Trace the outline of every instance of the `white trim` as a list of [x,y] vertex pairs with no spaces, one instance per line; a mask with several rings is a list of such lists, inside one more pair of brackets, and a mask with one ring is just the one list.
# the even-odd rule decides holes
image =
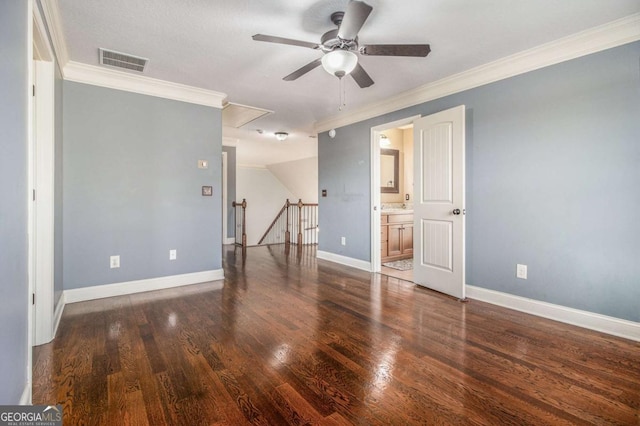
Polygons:
[[542,317],[628,339],[640,342],[640,323],[625,320],[603,315],[544,302],[478,287],[467,284],[467,297],[496,305]]
[[348,113],[342,113],[317,122],[315,128],[318,133],[359,122],[466,90],[576,58],[640,40],[640,13],[635,13],[624,18],[571,35],[503,58],[439,80],[365,106]]
[[236,167],[236,168],[253,169],[267,169],[267,167],[266,165],[256,164],[246,164],[238,163]]
[[54,315],[53,326],[52,339],[55,338],[61,319],[64,310],[65,304],[65,300],[64,291],[60,296],[58,303],[55,309]]
[[[222,138],[222,145],[224,146],[233,147],[237,147],[240,139],[224,136]],[[224,131],[224,126],[223,128],[223,133]]]
[[222,237],[221,239],[223,243],[227,237],[227,233],[228,223],[227,217],[228,211],[227,213],[228,185],[228,167],[227,163],[228,159],[227,157],[228,153],[224,151],[222,151],[222,203]]
[[224,245],[230,245],[235,244],[235,237],[228,237],[224,239],[223,242]]
[[92,65],[69,61],[64,68],[64,76],[65,80],[88,84],[147,95],[213,107],[222,109],[227,94],[218,92],[166,81]]
[[54,62],[35,60],[34,70],[35,98],[34,104],[35,112],[35,191],[36,196],[35,205],[35,222],[36,230],[35,255],[36,259],[34,289],[36,295],[35,312],[34,345],[40,345],[52,341],[53,319],[54,255],[54,184],[55,178],[54,167],[55,146],[54,115],[54,100],[55,96],[54,79]]
[[369,262],[340,255],[324,251],[318,250],[316,256],[317,258],[329,261],[362,270],[369,272],[371,272],[371,263]]
[[110,284],[74,289],[64,290],[63,296],[66,304],[117,296],[132,294],[156,290],[165,289],[224,279],[224,271],[221,269],[193,273],[140,280]]
[[56,57],[61,70],[64,70],[65,65],[69,62],[69,57],[61,22],[59,9],[57,0],[42,0],[40,3],[44,16],[45,21],[48,27]]
[[25,378],[25,387],[19,401],[21,405],[31,404],[31,395],[33,364],[33,350],[35,334],[35,307],[30,300],[35,287],[36,247],[35,205],[32,201],[31,191],[35,186],[36,171],[35,166],[35,158],[34,109],[33,97],[30,92],[34,83],[34,35],[36,15],[34,0],[30,0],[27,4],[26,38],[27,42],[27,66],[28,78],[24,93],[27,98],[27,161],[26,165],[27,173],[27,192],[24,199],[27,204],[27,239],[28,249],[27,256],[27,268],[28,290],[25,302],[27,311],[27,328]]
[[23,391],[19,400],[18,405],[32,405],[32,387],[31,382],[28,382]]

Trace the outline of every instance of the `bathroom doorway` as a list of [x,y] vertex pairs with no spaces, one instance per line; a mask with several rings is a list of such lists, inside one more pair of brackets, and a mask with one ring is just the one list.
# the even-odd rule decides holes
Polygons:
[[[413,145],[413,121],[417,116],[406,119],[380,126],[372,129],[372,161],[373,166],[372,181],[373,216],[372,221],[372,270],[386,275],[413,282]],[[378,253],[373,253],[375,247]]]

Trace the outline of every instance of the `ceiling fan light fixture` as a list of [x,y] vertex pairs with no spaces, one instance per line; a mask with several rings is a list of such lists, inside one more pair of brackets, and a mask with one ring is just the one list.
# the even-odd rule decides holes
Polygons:
[[284,132],[275,132],[274,134],[277,140],[279,141],[283,141],[287,139],[288,135],[288,133]]
[[358,62],[358,58],[356,54],[350,51],[341,49],[336,49],[324,55],[321,60],[323,68],[330,74],[341,78],[354,70]]

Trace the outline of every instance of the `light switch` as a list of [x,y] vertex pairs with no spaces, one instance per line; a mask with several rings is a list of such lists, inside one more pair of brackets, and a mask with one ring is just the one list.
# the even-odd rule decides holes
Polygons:
[[198,160],[198,168],[201,169],[208,169],[208,161],[206,160]]

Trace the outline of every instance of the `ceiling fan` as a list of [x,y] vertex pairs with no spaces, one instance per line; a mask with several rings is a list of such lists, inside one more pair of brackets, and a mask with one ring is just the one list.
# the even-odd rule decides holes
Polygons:
[[347,6],[346,11],[334,12],[331,16],[331,20],[338,28],[329,31],[322,35],[320,44],[274,36],[259,34],[252,36],[253,40],[298,46],[324,51],[324,56],[309,63],[283,78],[286,81],[293,81],[312,70],[321,65],[326,71],[340,79],[349,73],[361,88],[370,87],[374,82],[358,61],[357,51],[360,55],[379,56],[395,56],[426,57],[430,51],[429,44],[382,44],[360,46],[358,42],[358,33],[372,11],[372,7],[364,2],[353,0]]

